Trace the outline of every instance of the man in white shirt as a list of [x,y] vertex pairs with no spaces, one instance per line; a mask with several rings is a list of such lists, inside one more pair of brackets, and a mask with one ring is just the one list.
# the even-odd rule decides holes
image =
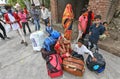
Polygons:
[[49,24],[49,12],[47,8],[42,4],[41,9],[41,17],[45,23],[45,25],[46,27],[48,22]]
[[79,54],[83,56],[84,56],[85,53],[89,53],[91,56],[93,61],[96,61],[96,59],[93,55],[93,53],[89,50],[87,48],[84,44],[83,46],[83,40],[81,39],[79,39],[78,43],[74,45],[73,50]]

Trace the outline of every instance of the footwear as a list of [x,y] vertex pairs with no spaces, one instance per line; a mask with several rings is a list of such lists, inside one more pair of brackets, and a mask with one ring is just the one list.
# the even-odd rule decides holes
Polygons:
[[21,44],[24,44],[24,41],[22,39]]
[[2,40],[5,40],[5,38],[2,38]]
[[28,46],[28,43],[26,42],[23,43],[25,44],[23,45]]
[[12,39],[9,37],[5,37],[3,38]]

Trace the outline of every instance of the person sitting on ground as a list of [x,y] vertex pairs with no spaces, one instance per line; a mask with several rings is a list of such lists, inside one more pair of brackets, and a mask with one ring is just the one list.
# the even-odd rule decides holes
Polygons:
[[108,23],[107,22],[103,22],[103,26],[105,27],[105,31],[104,34],[100,35],[100,40],[103,40],[110,36],[109,32],[108,31]]
[[58,54],[60,54],[62,58],[69,57],[71,52],[71,46],[70,41],[66,40],[64,37],[60,36],[54,48]]
[[52,33],[53,29],[50,24],[51,23],[47,23],[46,30],[46,32],[50,33],[48,34]]
[[83,42],[84,42],[82,38],[78,40],[77,44],[73,45],[74,47],[73,46],[73,51],[74,51],[78,54],[82,56],[80,57],[83,61],[84,59],[84,55],[85,53],[89,53],[91,56],[93,61],[96,61],[96,59],[93,55],[93,53],[89,50],[87,48],[84,44],[83,46]]

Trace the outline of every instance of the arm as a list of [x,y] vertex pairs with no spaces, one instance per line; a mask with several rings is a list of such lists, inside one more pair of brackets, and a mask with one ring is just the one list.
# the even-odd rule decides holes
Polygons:
[[94,56],[92,52],[89,50],[88,50],[86,46],[82,46],[85,48],[83,48],[84,52],[89,53],[91,55],[92,59],[92,61],[95,61],[96,63],[97,60]]
[[100,30],[100,35],[102,35],[105,31],[105,27],[102,27]]
[[9,24],[12,24],[12,21],[11,23],[8,17],[8,16],[7,12],[4,16],[5,22]]
[[92,58],[94,57],[92,52],[89,50],[87,48],[84,44],[83,47],[84,54],[85,52],[90,54]]
[[91,35],[93,26],[90,26],[89,33],[89,35]]

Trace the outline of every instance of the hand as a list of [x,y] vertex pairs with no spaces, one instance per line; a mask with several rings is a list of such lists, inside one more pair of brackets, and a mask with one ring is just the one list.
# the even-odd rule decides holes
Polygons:
[[66,28],[64,31],[64,34],[67,30]]
[[66,55],[68,57],[72,56],[67,52]]
[[12,22],[14,23],[18,22],[16,21]]
[[94,57],[93,56],[92,61],[96,62],[98,60]]

